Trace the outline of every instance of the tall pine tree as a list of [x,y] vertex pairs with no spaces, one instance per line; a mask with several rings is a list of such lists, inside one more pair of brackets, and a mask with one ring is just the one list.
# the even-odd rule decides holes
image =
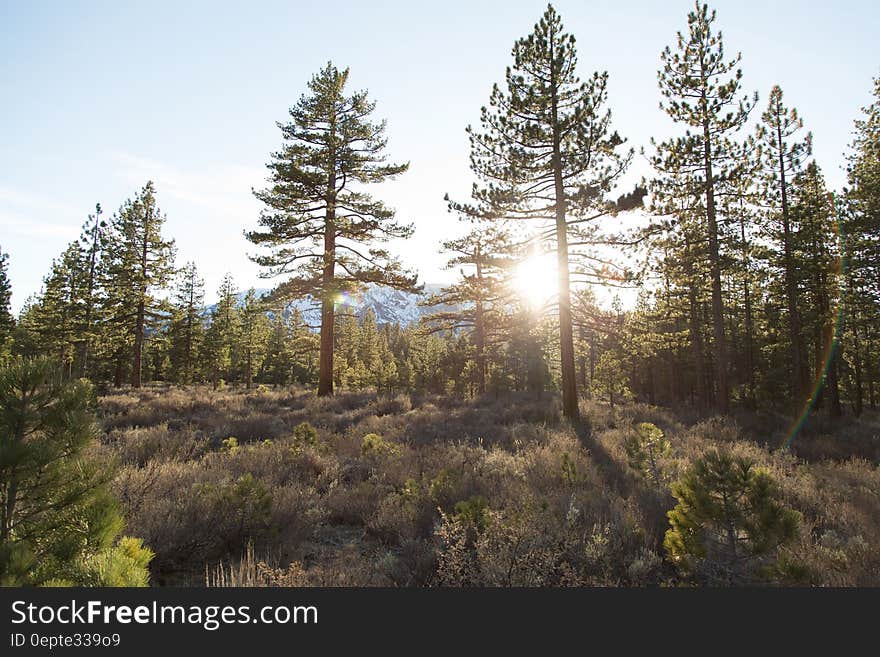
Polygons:
[[256,295],[254,288],[250,288],[243,298],[239,312],[240,324],[238,347],[238,356],[245,381],[247,390],[251,388],[254,376],[261,366],[265,357],[269,337],[270,327],[264,303]]
[[195,360],[203,338],[204,330],[201,313],[204,300],[204,281],[199,275],[194,262],[188,262],[178,273],[177,285],[174,294],[174,307],[170,329],[171,335],[171,353],[177,382],[185,385],[192,384],[195,379]]
[[757,136],[763,155],[764,202],[769,205],[770,236],[773,242],[781,247],[781,268],[785,293],[792,369],[791,378],[791,398],[797,412],[802,405],[807,391],[808,373],[806,363],[806,355],[799,304],[797,264],[795,260],[795,229],[791,209],[791,181],[801,171],[803,160],[811,154],[812,135],[808,132],[803,138],[799,138],[803,123],[796,110],[785,105],[781,88],[777,85],[771,89],[768,105],[757,128]]
[[11,284],[8,275],[8,254],[3,252],[0,248],[0,359],[4,359],[9,355],[11,348],[12,337],[15,325],[11,310]]
[[463,237],[445,242],[442,247],[453,255],[446,268],[460,267],[460,279],[424,301],[423,306],[436,309],[423,320],[437,330],[454,332],[467,331],[472,339],[477,394],[484,394],[486,390],[489,351],[498,341],[501,328],[503,307],[508,293],[501,276],[506,253],[509,249],[509,238],[505,231],[492,227],[477,227]]
[[157,206],[153,182],[148,182],[134,199],[128,199],[110,221],[103,250],[103,285],[105,289],[109,320],[131,336],[125,343],[131,345],[131,385],[136,388],[141,386],[144,343],[147,328],[162,319],[165,306],[154,293],[166,285],[173,274],[174,241],[164,239],[161,231],[166,219]]
[[206,370],[207,377],[212,383],[214,389],[218,388],[221,378],[225,379],[229,377],[231,372],[233,351],[240,331],[240,321],[237,290],[231,275],[227,273],[222,280],[218,290],[219,300],[212,310],[209,324],[203,344],[202,363]]
[[85,253],[85,266],[84,313],[82,329],[83,333],[80,339],[80,376],[86,376],[89,371],[91,352],[91,348],[95,338],[95,332],[97,297],[99,281],[98,276],[98,267],[103,234],[107,224],[101,219],[102,209],[100,203],[97,203],[94,215],[88,215],[87,221],[83,227],[80,238],[80,244]]
[[471,146],[471,167],[484,186],[474,186],[475,206],[452,203],[454,208],[470,215],[493,220],[531,220],[543,223],[541,236],[552,242],[558,263],[558,311],[564,416],[576,419],[578,411],[570,290],[572,273],[571,248],[595,241],[594,231],[588,229],[598,218],[617,210],[605,197],[629,163],[633,152],[619,152],[624,140],[611,130],[611,113],[606,109],[608,73],[595,73],[583,83],[576,74],[577,58],[574,37],[564,31],[561,18],[550,4],[530,35],[515,42],[512,53],[515,62],[506,72],[506,90],[494,85],[488,106],[481,110],[482,131],[468,128]]
[[276,288],[275,299],[295,299],[310,295],[321,303],[319,396],[333,393],[334,308],[341,293],[354,291],[367,283],[378,283],[401,289],[413,289],[417,280],[378,244],[393,238],[404,238],[412,234],[412,227],[395,222],[395,212],[362,190],[364,185],[386,181],[406,171],[409,164],[388,164],[383,153],[386,147],[385,123],[368,121],[376,105],[368,99],[366,90],[345,95],[349,70],[339,71],[330,63],[309,81],[309,90],[290,111],[291,122],[280,125],[285,143],[268,164],[270,186],[254,193],[266,206],[259,219],[261,229],[245,233],[250,242],[270,249],[270,253],[252,258],[266,269],[265,277],[295,274]]
[[673,120],[686,128],[685,135],[657,145],[656,162],[675,162],[678,170],[685,173],[688,185],[654,185],[652,192],[659,195],[683,195],[687,201],[695,194],[702,197],[711,286],[711,307],[714,345],[715,403],[720,411],[727,412],[729,403],[729,363],[725,323],[725,308],[722,293],[722,254],[717,195],[718,184],[733,174],[738,163],[738,150],[730,138],[746,121],[755,102],[739,96],[742,72],[738,67],[740,55],[728,60],[725,55],[721,33],[711,29],[717,15],[705,5],[698,4],[688,15],[688,34],[677,33],[677,50],[667,47],[661,55],[663,65],[658,74],[659,85],[664,99],[660,106]]

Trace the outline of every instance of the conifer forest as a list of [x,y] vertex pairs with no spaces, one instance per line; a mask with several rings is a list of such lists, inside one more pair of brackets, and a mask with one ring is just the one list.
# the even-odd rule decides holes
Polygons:
[[[61,253],[47,253],[42,288],[13,311],[15,252],[0,241],[0,584],[11,586],[826,586],[880,586],[880,75],[864,82],[869,103],[835,119],[851,127],[851,142],[838,163],[816,159],[809,115],[788,100],[784,66],[773,88],[753,88],[750,67],[723,31],[725,15],[697,1],[648,66],[656,70],[656,87],[643,90],[642,112],[667,123],[671,136],[634,144],[614,112],[624,99],[600,61],[579,59],[576,37],[555,7],[535,5],[535,25],[523,24],[505,61],[457,137],[469,147],[470,194],[447,194],[443,252],[450,282],[435,284],[400,256],[420,226],[382,198],[391,180],[405,186],[410,165],[388,153],[396,119],[383,115],[383,99],[361,88],[359,63],[329,61],[290,93],[289,114],[278,117],[276,150],[265,154],[263,184],[251,192],[261,211],[239,223],[265,287],[242,286],[233,271],[207,290],[198,259],[183,262],[166,220],[162,186],[145,178],[125,199],[104,198],[82,212],[81,233]],[[842,163],[844,186],[832,186],[825,174]],[[638,162],[650,173],[633,181],[629,173]]]

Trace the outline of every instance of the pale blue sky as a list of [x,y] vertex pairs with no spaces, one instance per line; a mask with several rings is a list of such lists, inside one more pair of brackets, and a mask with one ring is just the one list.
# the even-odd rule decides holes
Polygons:
[[[177,239],[180,262],[195,260],[206,279],[210,299],[224,271],[232,271],[241,286],[268,286],[245,256],[251,249],[241,231],[254,225],[260,208],[249,188],[262,185],[268,154],[281,144],[276,124],[303,92],[307,79],[328,60],[351,69],[351,86],[368,89],[378,103],[377,116],[387,118],[392,157],[411,161],[410,173],[373,191],[416,225],[416,237],[393,248],[430,283],[449,280],[437,243],[462,230],[443,202],[444,192],[463,198],[470,188],[466,124],[476,122],[494,81],[502,81],[514,40],[528,33],[547,5],[542,1],[338,2],[33,2],[0,0],[0,246],[9,253],[14,309],[38,288],[52,260],[76,234],[96,201],[110,214],[148,179],[155,180],[160,205],[168,216],[166,234]],[[762,106],[772,85],[778,83],[814,133],[815,154],[833,187],[843,185],[842,158],[859,108],[869,102],[872,77],[880,74],[880,11],[876,2],[736,1],[714,2],[729,52],[742,51],[745,89],[759,91]],[[569,30],[577,37],[582,78],[595,69],[610,71],[610,102],[617,128],[637,148],[670,133],[670,123],[660,111],[656,75],[660,52],[686,24],[689,1],[581,0],[554,3]],[[629,176],[634,180],[648,172],[639,160]]]

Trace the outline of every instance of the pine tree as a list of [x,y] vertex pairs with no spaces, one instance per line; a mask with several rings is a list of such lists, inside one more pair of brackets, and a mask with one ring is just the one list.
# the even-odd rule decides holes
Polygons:
[[675,122],[686,126],[686,135],[658,145],[654,161],[662,169],[672,166],[686,175],[687,185],[654,183],[652,191],[655,195],[680,196],[689,203],[694,195],[702,196],[702,206],[706,222],[707,253],[710,271],[715,383],[717,390],[715,401],[718,409],[726,413],[729,403],[729,362],[725,326],[725,308],[722,293],[722,269],[721,236],[717,204],[717,184],[736,173],[738,150],[728,137],[743,126],[757,98],[750,102],[744,98],[738,98],[742,72],[737,68],[741,55],[726,61],[721,32],[714,33],[711,26],[717,15],[706,6],[698,4],[688,15],[688,34],[677,34],[677,51],[667,47],[661,55],[663,66],[658,75],[661,92],[665,99],[660,106]]
[[254,289],[250,288],[245,295],[239,310],[240,324],[238,347],[240,363],[243,370],[247,390],[252,387],[253,377],[262,365],[266,353],[270,327],[264,303],[257,297]]
[[855,135],[847,168],[849,187],[845,211],[841,217],[844,245],[847,256],[846,291],[846,331],[847,351],[852,362],[854,381],[853,405],[857,415],[861,413],[866,392],[869,404],[875,407],[880,387],[880,329],[880,289],[876,282],[880,264],[880,76],[874,80],[873,102],[862,110],[863,116],[855,122]]
[[135,199],[126,201],[110,221],[103,248],[102,284],[105,290],[106,317],[130,337],[124,339],[123,345],[131,344],[131,385],[136,388],[141,386],[143,349],[146,330],[164,317],[165,306],[153,292],[166,285],[173,274],[174,240],[164,240],[161,233],[165,218],[156,204],[154,183],[148,181]]
[[218,292],[219,299],[211,314],[209,326],[206,332],[203,347],[204,351],[201,360],[207,371],[207,377],[212,383],[214,389],[218,388],[221,378],[228,379],[232,368],[233,349],[238,340],[240,328],[240,322],[237,291],[231,275],[227,273],[222,280]]
[[629,378],[626,372],[625,363],[616,349],[612,348],[601,353],[596,363],[594,375],[592,380],[593,392],[598,398],[607,398],[612,409],[616,402],[621,402],[631,397],[629,386]]
[[204,327],[201,315],[204,298],[204,281],[199,275],[194,262],[188,262],[178,273],[177,285],[174,294],[174,307],[170,329],[171,339],[171,352],[176,374],[175,379],[180,383],[186,385],[192,384],[195,379],[195,360],[201,346],[201,342],[204,336]]
[[263,363],[262,374],[264,380],[268,383],[274,385],[286,385],[292,380],[294,365],[293,350],[291,344],[293,340],[291,328],[282,312],[273,312],[270,324],[266,348],[266,355]]
[[287,313],[277,309],[273,311],[265,358],[263,362],[263,376],[266,381],[273,384],[285,384],[293,381],[309,385],[314,384],[317,379],[318,336],[306,326],[298,310],[291,308]]
[[588,286],[574,291],[573,296],[572,309],[575,340],[575,352],[577,356],[577,373],[579,389],[583,390],[587,398],[591,396],[591,385],[598,355],[596,347],[600,329],[601,315],[594,290]]
[[501,275],[507,259],[504,254],[509,251],[509,238],[506,232],[491,226],[472,229],[466,236],[443,243],[443,248],[454,255],[447,264],[447,269],[461,267],[459,281],[442,289],[439,294],[432,295],[421,303],[428,308],[442,308],[430,314],[422,320],[434,330],[458,332],[467,331],[471,336],[474,352],[476,387],[477,394],[485,394],[486,388],[489,353],[501,339],[504,300],[509,296]]
[[87,221],[83,227],[80,238],[80,244],[85,253],[84,262],[86,269],[83,273],[85,278],[85,288],[83,292],[84,313],[82,330],[83,334],[80,338],[80,376],[85,377],[89,371],[91,351],[91,347],[96,337],[95,332],[96,312],[98,285],[98,268],[106,223],[101,219],[102,209],[100,203],[97,203],[94,215],[88,215]]
[[416,277],[408,272],[378,244],[392,239],[410,236],[413,227],[396,223],[394,211],[356,187],[388,180],[406,171],[409,164],[387,164],[383,152],[386,146],[385,122],[373,123],[368,120],[375,108],[364,90],[345,95],[349,70],[339,71],[330,62],[309,83],[310,94],[302,96],[296,106],[290,109],[291,123],[280,124],[285,144],[268,165],[270,187],[254,193],[266,206],[259,219],[262,229],[245,233],[250,242],[271,249],[271,253],[254,257],[254,261],[266,268],[266,277],[295,274],[276,288],[275,299],[296,299],[309,295],[321,302],[321,345],[318,395],[330,395],[333,391],[334,308],[341,293],[356,291],[366,283],[378,283],[401,289],[414,289]]
[[608,73],[595,73],[584,83],[576,75],[577,60],[574,36],[564,32],[561,19],[553,7],[549,6],[531,35],[516,42],[513,49],[514,64],[506,72],[506,91],[495,84],[488,105],[481,114],[482,133],[469,127],[472,169],[485,186],[474,188],[475,205],[452,203],[453,208],[471,216],[495,220],[533,220],[552,227],[541,231],[540,237],[553,243],[558,263],[558,318],[564,415],[572,419],[578,415],[570,294],[572,265],[585,269],[578,249],[598,242],[594,221],[619,209],[605,197],[629,163],[633,152],[618,152],[624,140],[610,128],[611,114],[606,108]]
[[94,402],[92,388],[87,382],[59,383],[51,359],[25,360],[16,358],[0,368],[0,585],[11,586],[50,584],[110,585],[146,585],[149,576],[146,566],[152,555],[138,543],[116,542],[123,525],[123,520],[109,491],[112,474],[107,468],[86,458],[87,450],[98,438],[92,409]]
[[819,166],[813,161],[792,180],[791,207],[792,223],[800,227],[793,239],[792,249],[798,288],[804,310],[801,314],[802,340],[812,341],[812,376],[808,386],[815,396],[808,400],[818,407],[824,403],[827,392],[830,417],[839,417],[842,413],[835,355],[837,347],[836,325],[840,301],[840,254],[836,236],[835,213],[833,197],[827,189]]
[[391,350],[390,325],[385,323],[380,330],[378,356],[378,366],[375,378],[375,384],[379,392],[393,392],[398,382],[398,370],[396,360]]
[[40,352],[52,354],[63,376],[68,379],[72,377],[76,349],[83,327],[83,256],[78,243],[74,242],[67,247],[60,257],[53,260],[49,275],[44,280],[44,284],[37,303],[30,309],[29,327],[36,334]]
[[361,340],[361,328],[357,318],[354,313],[347,310],[336,315],[336,329],[334,333],[334,381],[336,386],[357,387],[365,376],[359,354],[359,347]]
[[738,376],[738,383],[744,387],[741,397],[747,406],[754,409],[757,404],[757,381],[761,358],[757,322],[756,302],[760,300],[762,289],[761,279],[768,277],[763,263],[768,259],[762,256],[766,251],[765,240],[760,239],[760,204],[765,202],[756,182],[760,168],[754,139],[749,139],[742,149],[742,165],[737,176],[727,181],[724,185],[720,206],[730,225],[730,255],[729,274],[733,311],[741,309],[740,316],[734,318],[731,328],[731,340],[737,340],[737,328],[740,332],[740,349],[735,349],[731,363]]
[[357,347],[357,360],[360,365],[358,378],[355,384],[358,388],[365,388],[373,386],[379,388],[381,380],[382,366],[380,359],[380,337],[375,312],[369,307],[360,320],[360,337]]
[[702,223],[705,213],[701,198],[695,191],[685,168],[676,156],[654,159],[654,166],[662,177],[652,182],[652,211],[668,217],[645,233],[651,247],[649,251],[662,278],[657,310],[668,322],[666,328],[667,339],[675,346],[674,366],[680,373],[670,382],[678,388],[677,399],[686,399],[700,407],[709,407],[714,399],[711,372],[707,364],[710,352],[708,335],[704,335],[706,294],[705,281],[710,279],[706,244]]
[[806,352],[802,332],[798,293],[798,275],[794,252],[794,233],[790,205],[790,186],[792,178],[800,172],[804,159],[811,154],[812,135],[808,132],[801,141],[797,136],[803,128],[803,123],[796,110],[785,107],[781,88],[777,85],[771,90],[767,109],[761,116],[762,121],[757,130],[757,138],[763,150],[765,202],[771,204],[770,219],[772,226],[769,232],[775,243],[781,245],[782,257],[781,266],[785,292],[788,320],[792,373],[791,397],[796,412],[800,410],[806,394],[808,375],[806,364]]
[[11,310],[11,284],[8,275],[8,253],[3,252],[0,248],[0,363],[9,356],[12,345],[12,340],[15,327],[15,322]]
[[668,514],[671,527],[666,534],[664,545],[673,562],[705,583],[739,584],[753,582],[759,578],[761,566],[771,565],[779,547],[794,539],[799,532],[799,514],[783,506],[777,486],[768,473],[755,467],[748,459],[719,451],[712,451],[695,461],[671,489],[678,503]]

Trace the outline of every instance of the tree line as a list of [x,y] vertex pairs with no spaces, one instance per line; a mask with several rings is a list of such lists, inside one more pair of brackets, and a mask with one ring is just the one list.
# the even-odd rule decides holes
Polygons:
[[[55,260],[40,295],[28,302],[16,322],[10,317],[5,263],[0,274],[0,344],[7,354],[52,353],[67,378],[84,377],[137,387],[145,381],[315,385],[322,396],[341,386],[393,392],[426,390],[474,396],[519,389],[560,390],[565,416],[577,418],[579,396],[598,395],[612,403],[635,397],[655,404],[687,404],[724,413],[735,406],[780,408],[796,414],[820,405],[832,416],[876,405],[880,382],[880,276],[880,78],[874,81],[873,100],[856,122],[847,165],[847,188],[831,191],[812,153],[812,136],[777,84],[764,101],[747,91],[739,55],[727,56],[715,12],[697,2],[684,29],[660,55],[661,109],[676,127],[675,137],[643,147],[654,174],[629,191],[619,188],[635,153],[612,124],[606,71],[579,78],[576,43],[551,5],[529,35],[515,43],[503,83],[494,85],[478,126],[468,126],[474,183],[470,199],[447,199],[451,220],[467,223],[466,234],[443,244],[460,278],[423,302],[429,309],[418,326],[378,325],[373,315],[355,317],[344,300],[370,283],[419,292],[418,280],[385,246],[389,240],[408,237],[414,228],[365,190],[404,173],[409,166],[386,161],[386,122],[372,120],[375,104],[364,91],[347,92],[349,72],[328,64],[313,77],[281,128],[283,144],[269,159],[267,187],[254,193],[263,205],[256,229],[245,231],[266,277],[281,279],[269,295],[240,294],[230,276],[223,280],[217,304],[206,310],[204,285],[193,262],[174,269],[175,243],[161,235],[165,219],[150,182],[106,221],[99,205],[83,227],[82,235]],[[552,302],[535,309],[511,283],[518,262],[539,252],[554,255],[558,279]],[[595,285],[642,288],[635,309],[602,309],[593,291]],[[308,297],[320,306],[320,326],[310,328],[290,303]]]

